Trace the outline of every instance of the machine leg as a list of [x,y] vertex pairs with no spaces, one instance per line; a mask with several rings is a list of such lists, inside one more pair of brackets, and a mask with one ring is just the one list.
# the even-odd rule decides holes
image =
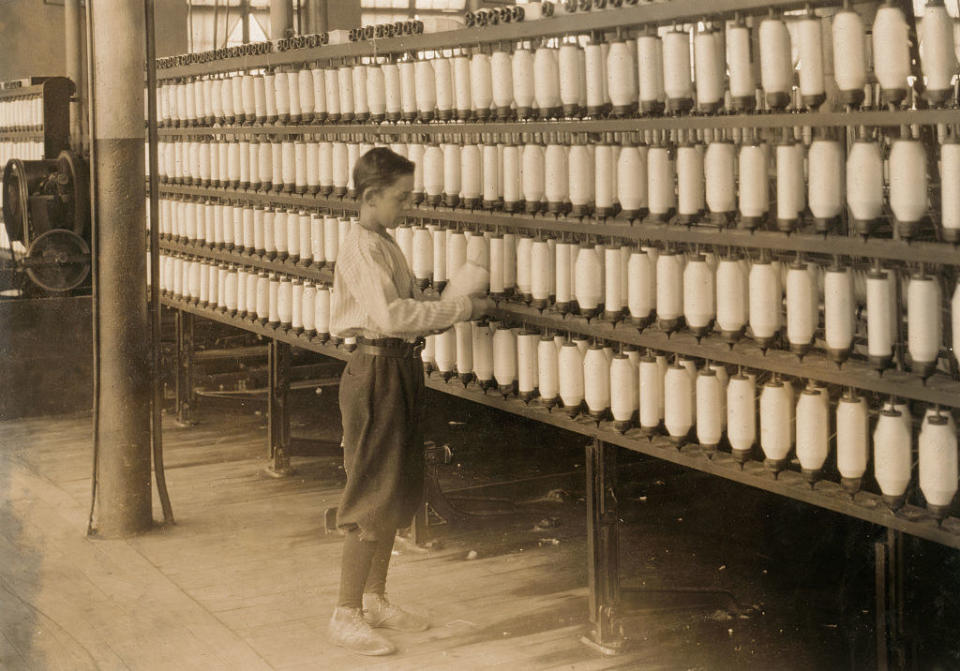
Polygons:
[[288,407],[289,374],[291,353],[290,345],[274,339],[270,341],[268,352],[269,381],[267,414],[268,430],[268,454],[270,461],[266,471],[272,476],[283,477],[291,475],[293,471],[290,465],[290,429]]
[[195,424],[197,420],[195,411],[196,403],[192,380],[194,341],[194,315],[182,310],[176,310],[177,357],[176,384],[176,413],[177,423],[182,426]]
[[875,543],[876,627],[877,667],[879,671],[902,671],[907,668],[906,649],[904,642],[904,586],[903,537],[901,532],[887,528],[886,539]]
[[624,644],[623,633],[617,618],[620,596],[619,553],[619,523],[615,488],[616,484],[617,448],[596,439],[586,446],[586,490],[589,611],[592,629],[583,641],[607,654],[615,654],[621,650]]

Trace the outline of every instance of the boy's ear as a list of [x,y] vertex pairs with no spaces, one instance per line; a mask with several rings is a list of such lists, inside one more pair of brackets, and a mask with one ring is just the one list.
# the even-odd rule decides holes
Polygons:
[[375,204],[376,199],[380,194],[380,190],[376,188],[366,188],[361,197],[361,203],[371,205]]

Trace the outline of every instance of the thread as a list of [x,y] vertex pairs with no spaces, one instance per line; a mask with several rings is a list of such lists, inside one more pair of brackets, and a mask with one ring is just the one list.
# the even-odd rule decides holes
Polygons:
[[859,105],[864,99],[864,88],[866,84],[866,53],[865,32],[862,20],[857,12],[849,9],[843,9],[833,16],[832,27],[832,35],[834,78],[839,90],[838,98],[841,103],[853,106]]
[[907,303],[908,350],[911,360],[910,369],[926,378],[932,373],[936,367],[942,340],[941,298],[938,282],[932,277],[918,273],[911,277],[908,286]]
[[854,393],[849,392],[838,400],[836,415],[837,436],[836,440],[837,450],[837,466],[842,478],[842,485],[847,492],[855,492],[859,489],[861,480],[866,470],[868,454],[867,433],[868,418],[865,400]]

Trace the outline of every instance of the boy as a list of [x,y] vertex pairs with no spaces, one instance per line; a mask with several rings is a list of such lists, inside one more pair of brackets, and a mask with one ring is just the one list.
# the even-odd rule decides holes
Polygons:
[[454,300],[432,300],[419,291],[403,253],[385,229],[395,225],[410,202],[415,164],[386,148],[374,148],[358,159],[352,174],[361,205],[359,221],[346,236],[337,258],[331,314],[331,331],[338,336],[358,336],[358,346],[342,374],[339,395],[343,425],[344,463],[347,479],[338,513],[338,526],[345,530],[339,599],[328,628],[330,640],[359,654],[382,655],[394,652],[395,646],[372,627],[392,628],[403,631],[424,631],[430,623],[393,605],[384,596],[387,570],[397,529],[408,526],[422,498],[424,477],[423,442],[418,425],[423,411],[424,385],[419,339],[427,333],[448,328],[456,322],[480,318],[495,306],[489,298],[460,296]]

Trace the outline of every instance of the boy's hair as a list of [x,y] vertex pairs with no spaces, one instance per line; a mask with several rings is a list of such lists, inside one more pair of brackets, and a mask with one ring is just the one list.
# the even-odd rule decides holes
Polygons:
[[416,167],[413,162],[385,147],[378,147],[368,151],[358,159],[353,169],[353,181],[359,199],[363,198],[367,190],[375,190],[384,188],[391,185],[400,178],[414,173]]

